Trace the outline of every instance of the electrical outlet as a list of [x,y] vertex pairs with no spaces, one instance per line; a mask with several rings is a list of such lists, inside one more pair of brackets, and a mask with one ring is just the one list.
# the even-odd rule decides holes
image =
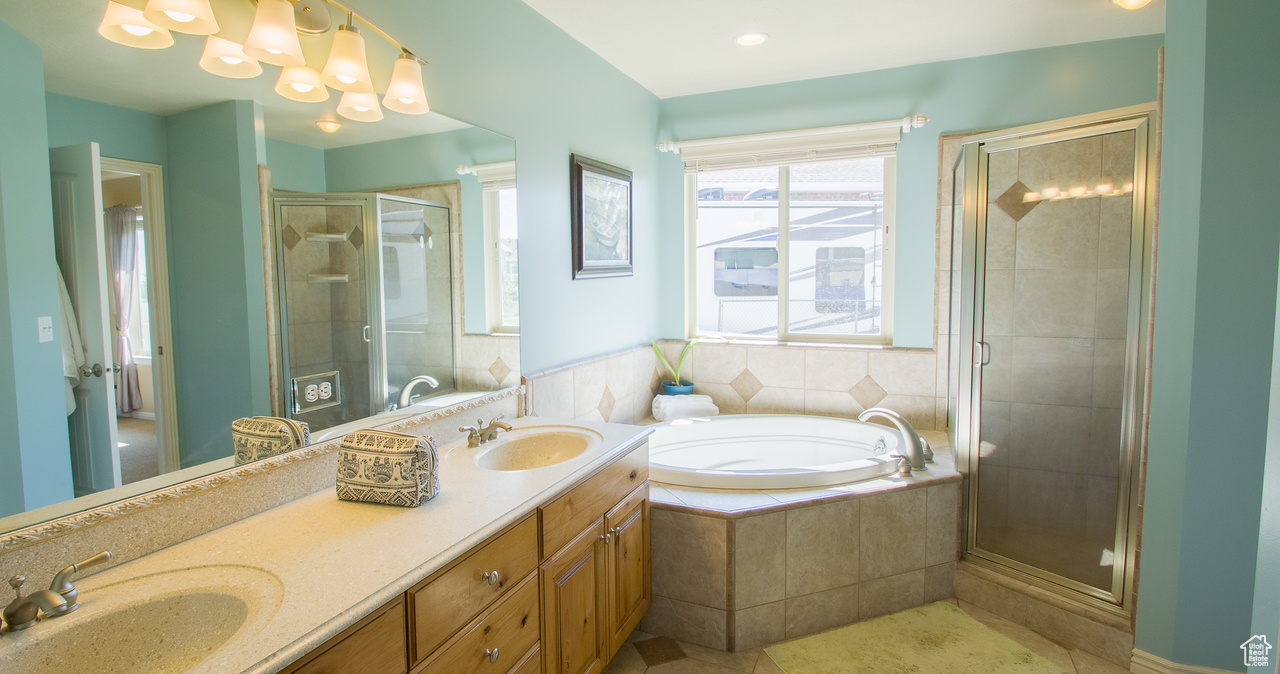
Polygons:
[[38,334],[38,341],[41,343],[53,341],[53,337],[52,316],[41,316],[37,318]]

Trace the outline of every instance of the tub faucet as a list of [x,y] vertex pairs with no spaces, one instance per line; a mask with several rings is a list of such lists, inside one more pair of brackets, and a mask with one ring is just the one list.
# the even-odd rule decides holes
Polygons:
[[414,398],[412,394],[413,389],[420,383],[426,383],[432,388],[436,388],[440,385],[436,379],[428,375],[420,375],[411,379],[405,384],[400,393],[397,404],[392,410],[406,407],[412,404]]
[[26,578],[18,574],[9,580],[9,584],[15,591],[17,596],[3,611],[3,618],[9,632],[24,630],[34,625],[42,612],[46,616],[59,615],[60,610],[66,606],[66,600],[59,594],[50,590],[42,589],[24,597],[21,590]]
[[873,417],[880,417],[888,420],[896,426],[903,438],[903,446],[899,453],[910,463],[911,469],[918,471],[927,471],[925,451],[925,444],[913,427],[902,415],[886,408],[870,408],[861,413],[858,418],[861,422]]

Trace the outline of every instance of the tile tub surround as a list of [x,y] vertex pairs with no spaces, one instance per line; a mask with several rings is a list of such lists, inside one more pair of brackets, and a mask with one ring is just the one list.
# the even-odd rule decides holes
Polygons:
[[[111,550],[115,558],[107,564],[76,575],[82,579],[218,529],[321,490],[330,494],[336,480],[336,451],[340,438],[261,461],[238,467],[0,535],[0,577],[26,575],[28,588],[47,587],[57,569],[105,550]],[[456,431],[460,422],[480,416],[490,418],[502,414],[514,419],[523,404],[518,386],[387,425],[384,429],[434,437],[442,447],[463,436]]]
[[[419,508],[404,508],[340,501],[327,489],[84,579],[78,585],[83,603],[91,602],[96,588],[127,579],[180,569],[228,565],[251,566],[276,577],[282,597],[269,620],[250,639],[232,652],[216,651],[193,671],[217,672],[275,672],[312,650],[461,554],[532,511],[537,505],[621,454],[644,442],[647,431],[630,426],[582,423],[602,435],[602,448],[545,469],[520,473],[482,470],[470,462],[470,451],[463,439],[441,448],[441,493]],[[74,615],[0,640],[0,650],[72,624]],[[128,666],[103,663],[102,670],[124,671]],[[454,449],[465,453],[458,461],[450,460]],[[157,582],[154,591],[162,595],[167,589]],[[517,428],[530,422],[517,420]]]
[[[681,376],[695,382],[694,392],[711,396],[723,414],[762,413],[806,414],[850,418],[873,406],[889,407],[903,414],[919,431],[946,428],[946,360],[932,350],[829,345],[702,341],[695,345],[686,362]],[[650,415],[653,396],[660,392],[660,382],[671,377],[647,345],[527,375],[529,414],[636,424]],[[669,361],[676,363],[687,341],[665,339],[659,343]]]
[[651,490],[653,606],[640,625],[643,631],[730,652],[747,650],[954,596],[953,580],[960,549],[960,483],[943,433],[925,432],[938,457],[929,470],[904,479],[896,476],[822,489],[780,490],[704,490],[655,483]]

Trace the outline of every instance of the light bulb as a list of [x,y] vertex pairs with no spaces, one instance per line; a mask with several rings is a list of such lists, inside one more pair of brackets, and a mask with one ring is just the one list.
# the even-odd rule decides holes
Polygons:
[[232,65],[238,65],[244,62],[244,59],[226,56],[220,56],[219,59],[225,63]]
[[281,66],[305,66],[305,60],[302,53],[294,18],[293,8],[288,0],[259,0],[252,26],[245,44],[245,53],[262,61]]
[[161,49],[173,45],[173,38],[169,31],[149,20],[140,10],[111,0],[108,4],[106,11],[98,29],[99,34],[111,41],[131,47],[147,49]]
[[349,23],[335,33],[329,56],[321,74],[322,80],[325,84],[340,91],[354,93],[373,93],[373,87],[368,70],[364,40],[354,26]]
[[143,13],[149,21],[161,27],[184,33],[200,35],[210,35],[219,32],[219,26],[208,0],[147,0]]
[[749,32],[740,35],[735,38],[736,43],[743,46],[754,46],[762,44],[770,38],[767,34],[756,32]]
[[329,97],[329,93],[320,80],[319,73],[313,69],[306,66],[289,66],[282,69],[280,76],[275,87],[275,91],[282,96],[294,101],[310,103],[326,101]]
[[303,83],[294,82],[289,84],[293,89],[299,92],[304,93],[312,91],[315,87],[311,85]]
[[367,112],[371,109],[364,106],[356,105],[352,105],[352,109],[358,112]]
[[335,78],[339,81],[345,84],[350,84],[356,81],[356,78],[347,76],[340,75],[336,75]]
[[1151,0],[1112,0],[1113,3],[1125,9],[1134,10],[1139,9],[1149,4]]
[[256,77],[263,71],[258,61],[246,55],[241,45],[211,34],[206,40],[206,46],[199,62],[200,67],[210,73],[224,77],[236,79],[244,79]]

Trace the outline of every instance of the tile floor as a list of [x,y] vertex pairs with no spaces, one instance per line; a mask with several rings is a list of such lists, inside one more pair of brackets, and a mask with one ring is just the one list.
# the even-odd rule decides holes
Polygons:
[[[636,630],[604,670],[602,674],[783,674],[781,669],[760,649],[736,653],[727,653],[663,637],[658,637]],[[964,611],[987,626],[1056,664],[1068,674],[1121,674],[1129,670],[1079,650],[1065,648],[1030,630],[966,602],[950,599]],[[957,663],[954,672],[966,672],[961,663]]]

